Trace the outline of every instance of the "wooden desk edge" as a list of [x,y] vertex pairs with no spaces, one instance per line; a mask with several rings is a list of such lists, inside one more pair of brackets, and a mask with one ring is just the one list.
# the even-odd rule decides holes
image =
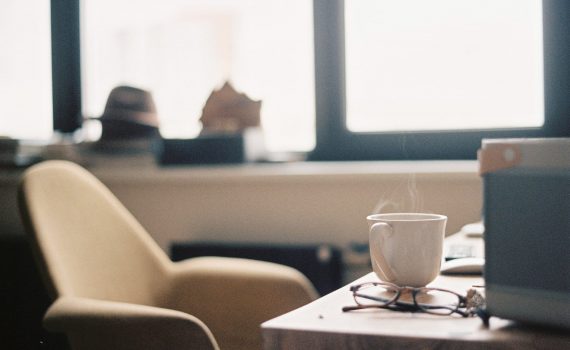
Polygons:
[[[533,328],[510,321],[497,318],[491,318],[491,329],[485,329],[482,324],[480,330],[455,334],[442,332],[410,334],[409,329],[404,334],[380,332],[371,334],[369,330],[352,329],[341,327],[330,327],[330,331],[316,323],[315,312],[320,316],[331,308],[326,305],[332,301],[337,307],[338,299],[347,293],[348,288],[344,287],[296,310],[268,321],[261,325],[264,344],[264,349],[341,349],[396,348],[417,349],[440,348],[464,350],[477,349],[570,349],[570,336],[567,332],[549,329]],[[371,278],[370,274],[354,282],[358,283]],[[457,319],[458,322],[473,322],[478,320]],[[394,322],[405,324],[401,319],[395,319]],[[459,281],[462,277],[455,280],[452,276],[451,281]]]

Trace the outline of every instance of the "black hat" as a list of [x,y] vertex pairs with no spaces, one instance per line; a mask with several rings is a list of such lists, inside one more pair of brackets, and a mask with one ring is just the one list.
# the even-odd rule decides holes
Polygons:
[[102,124],[102,134],[101,139],[120,138],[133,138],[155,136],[158,132],[159,122],[155,104],[150,92],[137,88],[129,86],[119,86],[112,89],[107,100],[104,113],[98,118]]

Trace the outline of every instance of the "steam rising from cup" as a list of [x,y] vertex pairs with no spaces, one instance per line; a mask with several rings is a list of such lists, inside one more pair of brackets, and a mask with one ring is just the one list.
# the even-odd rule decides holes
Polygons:
[[390,212],[417,212],[415,213],[425,212],[422,196],[420,194],[417,187],[416,176],[414,173],[410,174],[405,182],[401,182],[388,196],[382,196],[373,209],[372,213],[375,214]]

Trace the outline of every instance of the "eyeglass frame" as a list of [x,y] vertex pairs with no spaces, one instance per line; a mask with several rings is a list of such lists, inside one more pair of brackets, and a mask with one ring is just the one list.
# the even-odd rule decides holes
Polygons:
[[[466,297],[454,291],[446,289],[430,287],[418,287],[398,286],[392,283],[386,282],[367,282],[350,286],[350,290],[353,294],[353,298],[357,305],[355,306],[346,306],[341,309],[345,312],[373,308],[380,308],[398,311],[411,311],[409,312],[421,311],[432,315],[447,316],[451,315],[455,313],[464,317],[474,316],[479,314],[477,308],[470,307]],[[455,295],[458,299],[457,307],[453,308],[443,305],[426,305],[417,302],[416,296],[421,292],[428,292],[431,291],[437,291],[449,293]],[[372,287],[377,286],[384,286],[386,289],[395,291],[394,297],[388,300],[374,297],[369,295],[358,294],[358,290],[368,285]],[[411,293],[413,304],[399,302],[401,295],[407,292]],[[358,302],[357,297],[371,300],[384,303],[383,304],[365,305]],[[443,313],[429,312],[429,308],[438,309],[447,309],[450,313]],[[461,310],[463,307],[466,311]]]

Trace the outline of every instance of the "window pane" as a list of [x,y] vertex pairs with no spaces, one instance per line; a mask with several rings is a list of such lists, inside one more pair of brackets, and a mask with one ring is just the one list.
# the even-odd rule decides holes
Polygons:
[[312,2],[304,0],[220,0],[216,1],[196,0],[150,0],[133,2],[129,0],[84,0],[82,11],[82,57],[84,96],[83,107],[86,116],[96,117],[102,114],[109,91],[118,84],[127,84],[150,90],[156,102],[161,124],[161,132],[164,137],[195,137],[200,132],[201,126],[198,120],[207,97],[227,80],[239,91],[256,100],[262,100],[261,118],[268,147],[274,151],[305,151],[313,148],[315,143],[314,118],[314,72]]
[[345,0],[347,127],[354,132],[421,130],[442,130],[535,127],[543,126],[544,116],[542,26],[541,0]]
[[46,140],[51,137],[53,125],[51,71],[50,4],[49,0],[1,0],[0,7],[0,102],[2,113],[0,117],[0,135],[21,139],[41,139]]

